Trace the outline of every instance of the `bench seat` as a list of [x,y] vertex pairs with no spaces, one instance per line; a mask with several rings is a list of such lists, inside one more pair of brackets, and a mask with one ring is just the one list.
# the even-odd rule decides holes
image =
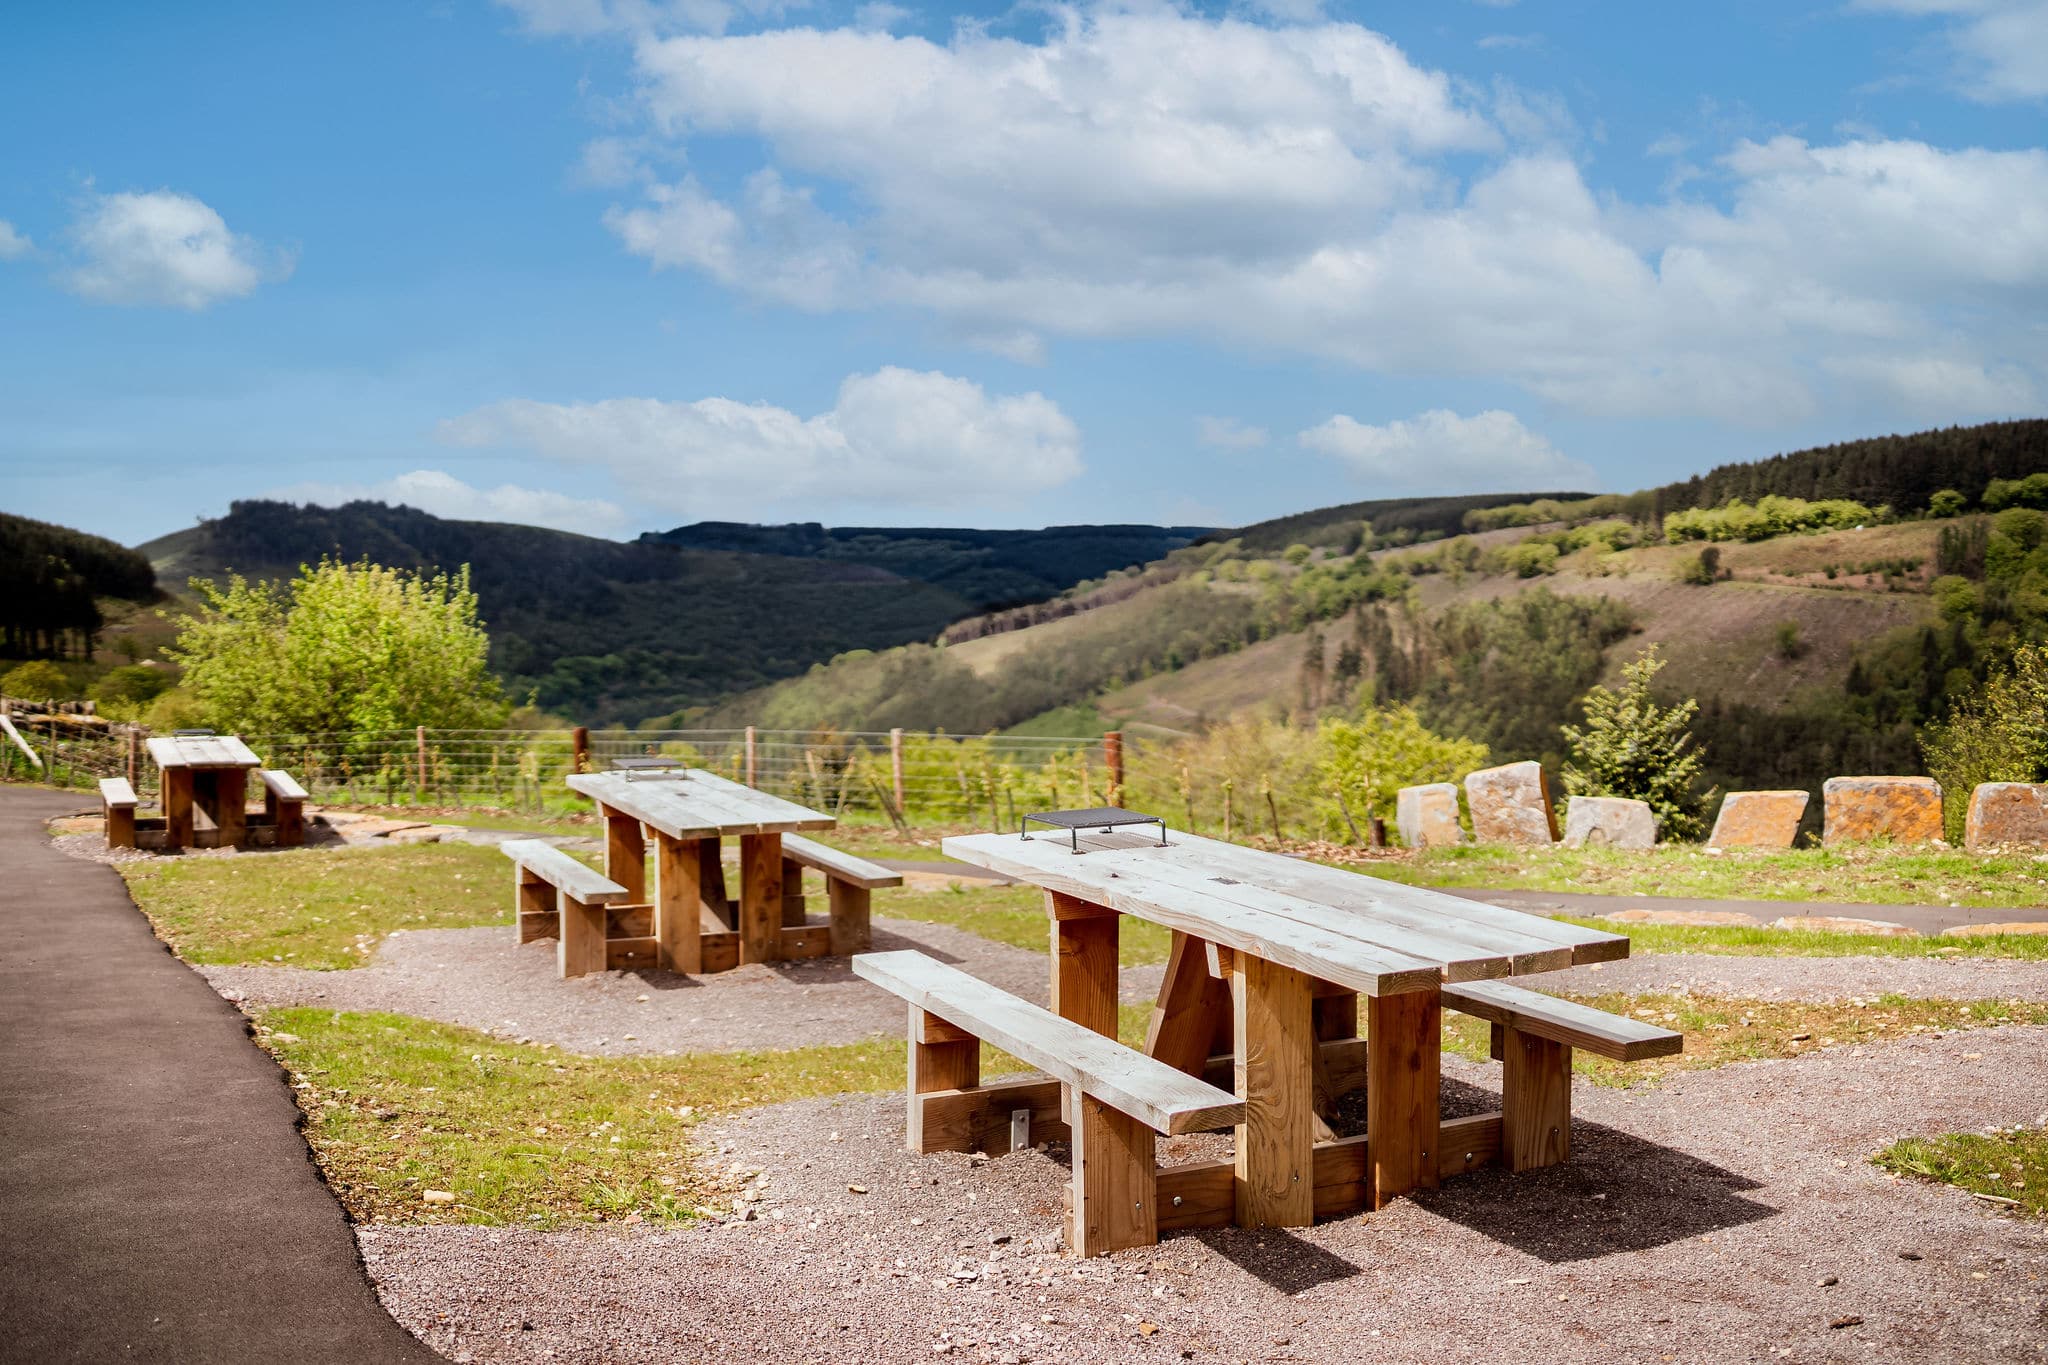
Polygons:
[[1633,1061],[1678,1054],[1684,1046],[1681,1034],[1526,988],[1491,980],[1445,984],[1441,989],[1442,1006],[1488,1021],[1492,1026],[1492,1056],[1503,1063],[1501,1134],[1501,1157],[1510,1170],[1520,1171],[1564,1162],[1570,1153],[1571,1056],[1574,1046],[1621,1061]]
[[498,846],[516,865],[517,919],[518,942],[524,943],[553,933],[558,936],[558,970],[564,979],[607,969],[608,907],[632,899],[627,889],[552,845],[539,840],[511,840]]
[[105,839],[107,848],[136,848],[136,810],[140,803],[131,783],[125,778],[113,777],[100,780],[99,786],[106,826]]
[[829,910],[830,952],[845,957],[868,950],[871,943],[871,893],[874,889],[900,887],[904,882],[900,873],[793,833],[781,837],[783,868],[782,924],[800,927],[806,922],[801,878],[804,867],[818,870],[825,875]]
[[[980,1045],[985,1040],[1048,1074],[1072,1096],[1060,1109],[1072,1118],[1067,1133],[1073,1158],[1068,1249],[1083,1257],[1156,1242],[1159,1219],[1155,1136],[1201,1131],[1243,1123],[1245,1102],[1215,1086],[997,988],[915,950],[857,955],[853,972],[909,1002],[911,1025],[907,1143],[915,1151],[949,1149],[956,1141],[927,1142],[926,1111],[980,1087]],[[1020,1103],[1012,1121],[1013,1146],[1027,1143],[1032,1116],[1049,1108],[1044,1094]],[[1010,1089],[1021,1093],[1043,1088],[1028,1082]]]
[[283,769],[257,769],[256,774],[264,789],[264,823],[274,827],[276,845],[281,846],[298,846],[304,843],[304,807],[309,795],[301,784]]

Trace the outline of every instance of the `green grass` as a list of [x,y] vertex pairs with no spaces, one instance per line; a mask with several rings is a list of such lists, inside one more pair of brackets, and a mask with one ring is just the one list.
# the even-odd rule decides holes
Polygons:
[[1559,916],[1564,922],[1628,936],[1632,953],[1696,953],[1775,956],[1856,956],[2005,958],[2048,961],[2048,935],[1893,936],[1737,926],[1683,926],[1634,924],[1603,919]]
[[[877,891],[872,902],[873,914],[955,927],[999,943],[1043,953],[1050,950],[1049,924],[1041,891],[1033,887],[960,883],[948,890],[930,891],[907,888]],[[1123,916],[1119,928],[1119,962],[1125,967],[1164,963],[1170,949],[1171,931],[1133,916]]]
[[509,863],[497,849],[479,846],[434,844],[374,849],[309,850],[218,858],[169,859],[119,864],[131,893],[164,940],[189,962],[208,964],[277,963],[317,969],[342,969],[366,962],[380,939],[394,930],[510,924],[512,902]]
[[[1914,999],[1890,994],[1866,1001],[1817,1003],[1706,998],[1672,994],[1606,993],[1566,997],[1582,1004],[1678,1031],[1685,1036],[1685,1050],[1677,1056],[1622,1064],[1575,1048],[1572,1070],[1599,1085],[1620,1086],[1653,1081],[1674,1072],[1712,1068],[1742,1061],[1799,1056],[1840,1046],[1881,1041],[1921,1033],[2048,1022],[2048,1005],[1979,1000]],[[1444,1049],[1479,1061],[1489,1057],[1489,1027],[1484,1021],[1446,1011],[1444,1018]]]
[[1916,851],[1876,846],[1844,849],[1736,850],[1715,854],[1696,847],[1669,846],[1643,851],[1467,845],[1350,865],[1376,876],[1415,885],[1450,888],[1522,889],[1626,896],[1818,901],[1861,904],[1956,904],[1975,907],[2030,909],[2048,905],[2048,861],[2025,855],[1989,856],[1950,851]]
[[2048,1131],[2017,1128],[1988,1134],[1948,1134],[1930,1138],[1907,1138],[1894,1143],[1874,1156],[1875,1164],[1893,1173],[1944,1183],[1997,1201],[1999,1207],[2038,1218],[2048,1218]]

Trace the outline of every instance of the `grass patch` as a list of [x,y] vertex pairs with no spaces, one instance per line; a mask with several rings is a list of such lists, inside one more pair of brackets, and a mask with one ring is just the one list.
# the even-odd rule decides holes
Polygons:
[[[2048,1023],[2048,1005],[1989,1000],[1967,1001],[1911,998],[1889,994],[1867,1000],[1820,1003],[1703,998],[1684,995],[1608,993],[1565,997],[1586,1005],[1684,1033],[1686,1050],[1677,1056],[1624,1063],[1574,1049],[1573,1071],[1597,1084],[1617,1087],[1654,1082],[1674,1072],[1714,1068],[1736,1062],[1799,1056],[1845,1046],[1927,1034],[2006,1025]],[[1483,1020],[1445,1011],[1444,1049],[1477,1061],[1489,1056],[1489,1027]]]
[[164,939],[187,961],[205,964],[279,963],[317,969],[344,969],[367,961],[379,941],[393,930],[461,927],[511,923],[511,882],[506,858],[493,847],[433,844],[374,849],[295,851],[231,857],[153,860],[118,864],[132,895]]
[[1625,934],[1631,941],[1631,952],[1783,956],[1878,956],[1936,958],[1967,957],[2048,960],[2048,935],[1974,935],[1953,938],[1938,936],[1892,936],[1738,926],[1683,926],[1638,924],[1565,916],[1562,921],[1608,932]]
[[[876,891],[871,907],[876,915],[952,926],[1002,944],[1043,953],[1050,952],[1049,922],[1044,908],[1043,893],[1035,887],[961,883],[941,891],[922,891],[905,887]],[[1165,963],[1171,944],[1171,930],[1129,915],[1121,917],[1119,935],[1120,964],[1125,967]]]
[[2048,858],[1870,847],[1826,849],[1734,850],[1714,855],[1696,847],[1672,846],[1640,851],[1470,845],[1373,859],[1356,870],[1407,884],[1446,888],[1518,889],[1651,897],[1816,901],[1859,904],[1949,904],[1993,908],[2037,908],[2048,904]]
[[2037,1218],[2048,1218],[2048,1131],[2017,1128],[1988,1134],[1948,1134],[1930,1138],[1906,1138],[1892,1144],[1872,1158],[1879,1167],[1899,1175],[1937,1181],[1995,1201],[2000,1207]]

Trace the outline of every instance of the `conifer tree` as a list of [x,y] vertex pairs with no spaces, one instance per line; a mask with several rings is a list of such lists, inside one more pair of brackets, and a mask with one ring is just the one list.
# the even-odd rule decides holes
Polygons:
[[1585,725],[1560,727],[1572,755],[1563,768],[1564,785],[1570,794],[1632,798],[1645,801],[1656,815],[1661,837],[1696,838],[1702,830],[1705,796],[1697,787],[1704,757],[1689,729],[1700,704],[1689,698],[1668,706],[1660,705],[1652,694],[1653,680],[1666,663],[1653,645],[1623,667],[1623,683],[1619,691],[1596,685],[1583,698]]

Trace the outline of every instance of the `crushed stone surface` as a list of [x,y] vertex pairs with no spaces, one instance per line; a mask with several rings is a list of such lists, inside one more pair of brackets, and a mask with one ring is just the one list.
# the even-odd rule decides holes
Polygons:
[[1751,999],[1826,1002],[1895,994],[1916,998],[1957,999],[2048,1000],[2048,962],[2015,959],[1858,956],[1828,957],[1781,957],[1704,954],[1647,954],[1615,962],[1582,966],[1529,978],[1526,984],[1557,993],[1590,994],[1613,991],[1637,993],[1678,992]]
[[[844,958],[749,966],[694,978],[661,971],[611,971],[568,980],[558,977],[555,940],[517,944],[512,926],[394,932],[383,940],[370,966],[330,972],[278,966],[220,965],[198,967],[219,992],[240,1004],[264,1006],[307,1005],[403,1013],[598,1055],[792,1048],[904,1035],[904,1002],[854,976]],[[873,950],[916,948],[1040,1005],[1049,999],[1047,955],[1000,944],[949,926],[879,917],[873,923]],[[1125,969],[1120,987],[1127,1002],[1150,1001],[1157,993],[1161,967]]]
[[[1214,1230],[1082,1263],[1057,1252],[1064,1162],[1040,1151],[992,1159],[904,1153],[901,1097],[841,1097],[774,1106],[698,1132],[711,1166],[754,1177],[755,1217],[679,1228],[551,1232],[469,1226],[362,1228],[360,1245],[383,1300],[400,1321],[454,1361],[1413,1361],[2038,1361],[2048,1358],[2048,1224],[2010,1217],[1954,1189],[1886,1177],[1866,1158],[1899,1135],[2048,1121],[2048,1028],[2006,1027],[1679,1074],[1653,1089],[1613,1090],[1578,1083],[1571,1163],[1521,1175],[1485,1170],[1384,1210],[1297,1230]],[[1445,1107],[1492,1099],[1497,1069],[1446,1056]]]

